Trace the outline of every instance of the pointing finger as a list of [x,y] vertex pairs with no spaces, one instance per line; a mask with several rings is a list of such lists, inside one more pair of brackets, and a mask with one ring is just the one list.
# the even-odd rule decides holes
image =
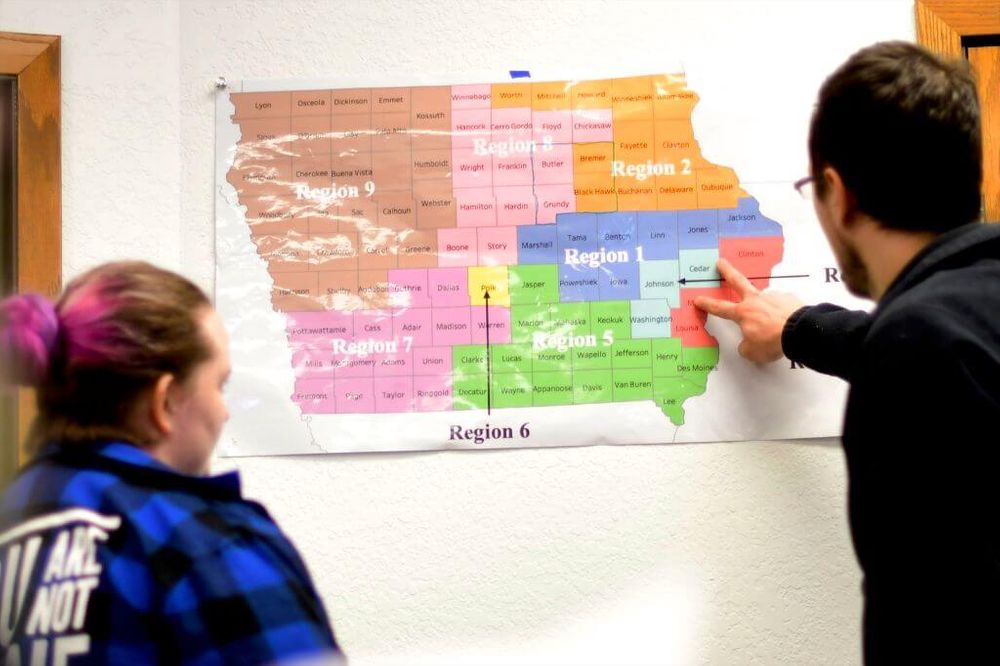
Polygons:
[[727,300],[711,298],[705,296],[701,296],[694,299],[693,303],[695,307],[708,313],[729,320],[735,320],[738,318],[736,312],[737,304]]
[[742,299],[748,295],[754,295],[759,293],[759,290],[748,280],[746,276],[733,266],[728,260],[721,258],[717,262],[717,267],[721,275],[724,279],[736,292],[738,296]]

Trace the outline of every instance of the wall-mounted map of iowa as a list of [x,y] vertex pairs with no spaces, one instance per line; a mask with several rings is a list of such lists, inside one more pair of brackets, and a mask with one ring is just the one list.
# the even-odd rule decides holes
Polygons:
[[690,118],[698,98],[680,74],[589,81],[231,93],[240,136],[227,177],[244,209],[250,235],[273,280],[272,304],[286,319],[296,379],[293,401],[307,414],[376,413],[486,409],[488,396],[493,409],[653,400],[676,425],[683,424],[685,399],[703,393],[720,354],[692,300],[697,294],[728,295],[714,267],[723,256],[763,288],[783,253],[782,227],[760,213],[757,201],[742,190],[735,171],[703,159]]

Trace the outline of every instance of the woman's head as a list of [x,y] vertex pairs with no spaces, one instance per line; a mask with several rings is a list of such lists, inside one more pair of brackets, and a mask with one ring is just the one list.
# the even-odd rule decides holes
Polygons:
[[[37,387],[39,415],[31,435],[35,443],[46,441],[73,442],[117,438],[158,448],[166,442],[173,448],[182,443],[168,441],[190,427],[172,416],[192,395],[196,401],[207,396],[191,393],[209,371],[228,373],[228,353],[224,331],[205,294],[187,279],[143,262],[121,262],[102,265],[71,281],[56,304],[34,295],[15,296],[0,303],[0,370],[6,383]],[[212,434],[205,461],[225,416],[223,407],[218,426],[198,435],[202,439]]]

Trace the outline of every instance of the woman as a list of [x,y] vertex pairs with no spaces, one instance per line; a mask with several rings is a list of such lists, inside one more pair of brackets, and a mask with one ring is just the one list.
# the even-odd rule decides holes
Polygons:
[[241,498],[238,473],[206,477],[213,448],[227,415],[222,391],[230,370],[226,332],[204,293],[184,278],[142,262],[104,264],[71,282],[56,305],[35,295],[15,296],[0,303],[0,377],[6,384],[36,386],[39,413],[29,437],[39,453],[19,475],[0,502],[0,652],[6,664],[65,663],[269,663],[301,659],[338,660],[341,656],[319,597],[299,554],[260,505]]

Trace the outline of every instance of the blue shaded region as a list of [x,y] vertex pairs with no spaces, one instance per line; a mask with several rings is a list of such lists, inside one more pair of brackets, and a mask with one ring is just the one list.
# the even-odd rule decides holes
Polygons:
[[698,210],[678,211],[678,239],[680,249],[709,249],[718,247],[718,209],[702,209]]
[[575,249],[579,252],[596,252],[599,247],[597,235],[597,215],[593,213],[569,213],[556,215],[556,220],[558,247],[561,263],[565,258],[565,249]]
[[599,286],[599,300],[605,301],[612,300],[636,300],[641,298],[640,285],[639,265],[632,256],[628,263],[603,263],[599,270],[598,282]]
[[614,213],[600,213],[597,220],[598,228],[598,246],[609,251],[617,251],[622,250],[627,253],[631,261],[636,260],[635,249],[637,242],[637,215],[633,212],[618,212]]
[[517,228],[518,240],[518,264],[556,264],[558,259],[557,226],[552,224],[521,226]]
[[737,209],[718,209],[719,227],[719,234],[723,237],[783,237],[782,226],[775,221],[762,215],[759,209],[759,203],[754,197],[744,197],[739,200]]
[[637,245],[643,247],[643,259],[648,260],[678,260],[677,211],[644,211],[637,214]]

